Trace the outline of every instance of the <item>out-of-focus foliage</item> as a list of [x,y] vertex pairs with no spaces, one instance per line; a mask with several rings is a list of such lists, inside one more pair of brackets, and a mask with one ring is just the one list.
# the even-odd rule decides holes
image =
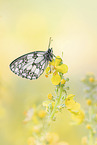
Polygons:
[[88,137],[86,137],[82,139],[82,143],[88,145],[93,145],[91,144],[96,145],[97,143],[97,139],[96,141],[97,135],[97,79],[96,81],[95,77],[93,73],[88,73],[85,78],[82,79],[82,81],[84,85],[84,91],[85,95],[84,96],[86,99],[87,109],[85,109],[85,120],[84,122],[89,133],[88,132]]

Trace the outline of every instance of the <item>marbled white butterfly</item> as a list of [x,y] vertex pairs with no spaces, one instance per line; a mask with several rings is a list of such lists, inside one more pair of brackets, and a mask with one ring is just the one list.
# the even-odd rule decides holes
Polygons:
[[10,67],[11,71],[17,75],[23,77],[21,78],[31,79],[29,80],[38,79],[40,77],[46,68],[48,64],[49,61],[52,61],[54,55],[53,52],[52,48],[50,48],[51,39],[50,37],[48,49],[47,51],[35,51],[24,55],[19,57],[13,61],[11,62]]

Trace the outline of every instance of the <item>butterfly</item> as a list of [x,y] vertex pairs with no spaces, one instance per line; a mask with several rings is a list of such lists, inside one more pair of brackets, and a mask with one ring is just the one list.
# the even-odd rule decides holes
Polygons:
[[47,51],[36,51],[29,53],[28,53],[17,58],[11,62],[9,68],[10,66],[11,71],[17,75],[22,77],[23,78],[29,79],[31,80],[38,79],[40,76],[40,74],[41,76],[48,65],[49,61],[52,61],[54,55],[53,52],[52,48],[50,48],[50,44],[52,40],[51,37],[50,37],[48,49]]

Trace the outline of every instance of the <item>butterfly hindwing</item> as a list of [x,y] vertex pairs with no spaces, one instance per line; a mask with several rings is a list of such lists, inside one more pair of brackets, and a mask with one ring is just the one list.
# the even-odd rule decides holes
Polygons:
[[45,59],[45,51],[35,51],[37,52],[32,52],[24,55],[16,59],[10,64],[10,68],[12,71],[13,72],[19,76],[23,77],[24,78],[31,79],[29,80],[36,79],[44,72],[44,71],[48,64],[48,60]]

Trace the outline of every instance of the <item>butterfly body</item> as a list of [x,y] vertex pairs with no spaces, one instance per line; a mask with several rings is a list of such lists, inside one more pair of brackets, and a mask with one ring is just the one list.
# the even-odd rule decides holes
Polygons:
[[48,50],[46,51],[35,51],[24,55],[19,57],[13,61],[11,62],[10,67],[11,71],[19,76],[23,77],[21,78],[26,78],[31,80],[39,78],[40,74],[41,76],[42,74],[46,68],[48,64],[49,61],[52,61],[53,57],[53,52],[52,48],[48,48]]

